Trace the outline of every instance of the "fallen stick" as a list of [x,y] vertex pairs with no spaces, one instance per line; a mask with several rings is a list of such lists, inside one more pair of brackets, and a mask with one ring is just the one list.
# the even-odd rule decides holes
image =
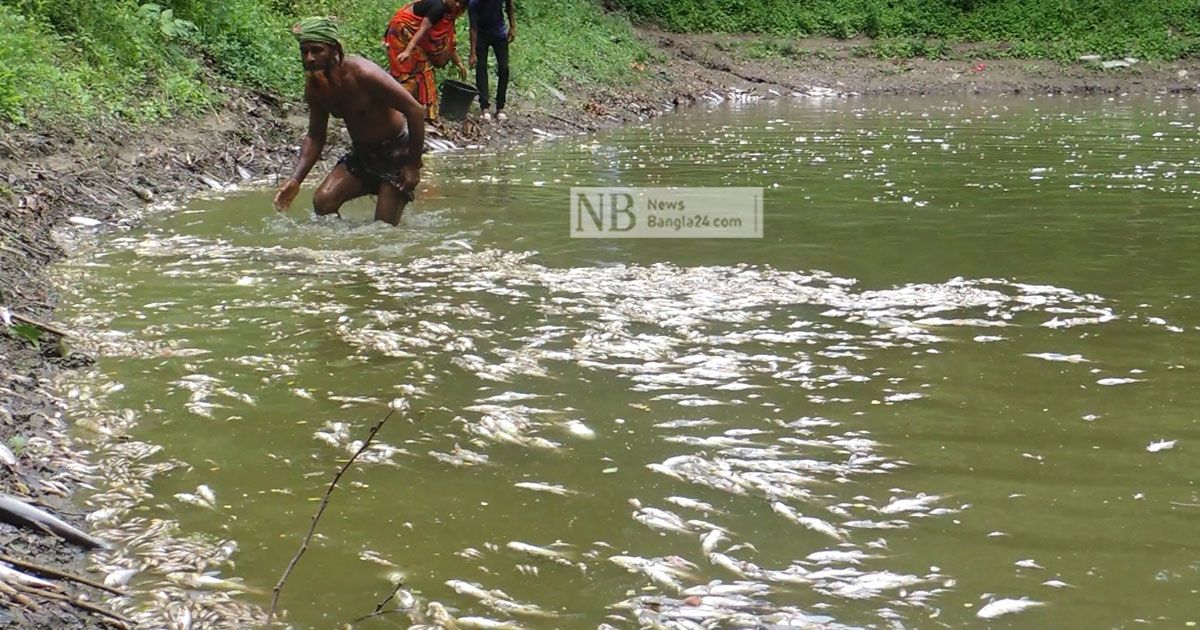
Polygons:
[[128,628],[132,626],[133,621],[113,611],[104,608],[81,599],[74,599],[68,596],[44,591],[19,589],[30,595],[47,599],[68,603],[83,610],[90,612],[120,623],[123,627]]
[[361,622],[365,620],[393,612],[399,612],[395,610],[391,611],[383,611],[383,609],[391,600],[395,598],[404,585],[404,581],[398,581],[390,595],[378,603],[372,612],[356,619],[351,622],[353,624]]
[[12,586],[6,582],[0,580],[0,593],[6,595],[13,601],[26,607],[35,612],[40,610],[39,606],[32,599],[18,591]]
[[45,330],[65,338],[72,337],[70,333],[56,326],[42,322],[14,313],[10,313],[13,320]]
[[393,407],[382,419],[373,426],[363,444],[337,472],[324,494],[321,502],[311,521],[310,528],[299,549],[291,560],[273,589],[273,594],[271,606],[268,616],[266,626],[271,627],[276,612],[278,602],[283,586],[297,564],[301,556],[306,552],[315,532],[316,527],[320,518],[330,501],[332,493],[343,475],[360,455],[367,449],[378,432],[397,409]]
[[546,112],[545,115],[551,118],[574,126],[586,131],[594,131],[594,127],[587,126],[582,124],[554,114]]
[[54,577],[71,581],[101,590],[120,596],[128,595],[120,590],[89,579],[85,577],[42,565],[0,554],[0,562],[4,562],[14,566],[47,576]]
[[108,544],[91,536],[48,512],[8,495],[0,495],[0,520],[20,525],[32,526],[46,531],[63,539],[89,549],[99,548],[104,549],[110,548]]

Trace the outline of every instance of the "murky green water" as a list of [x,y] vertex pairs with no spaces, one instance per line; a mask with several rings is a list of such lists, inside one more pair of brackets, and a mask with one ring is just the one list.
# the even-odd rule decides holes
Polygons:
[[[657,600],[662,618],[722,619],[722,626],[781,623],[805,613],[856,626],[986,625],[977,615],[990,600],[1026,598],[1042,604],[991,623],[1010,627],[1181,627],[1200,618],[1200,559],[1197,555],[1197,345],[1196,101],[1008,100],[962,102],[885,100],[762,105],[669,117],[645,127],[494,155],[471,153],[429,159],[428,191],[397,230],[369,223],[370,204],[353,205],[341,222],[273,216],[267,191],[198,201],[141,229],[114,235],[74,264],[76,321],[94,326],[104,357],[92,382],[117,382],[88,409],[131,410],[131,438],[165,446],[146,461],[180,460],[190,466],[157,476],[129,516],[178,520],[181,529],[240,544],[222,573],[268,591],[294,551],[330,475],[395,397],[409,400],[414,420],[395,418],[380,432],[380,448],[346,477],[282,600],[297,627],[332,628],[372,611],[397,571],[422,604],[435,599],[457,615],[510,619],[530,627],[637,626],[639,596]],[[567,239],[567,187],[614,184],[767,186],[766,238],[760,241],[600,241]],[[711,580],[744,583],[746,594],[675,604]],[[216,492],[216,511],[173,498],[202,484]],[[515,605],[475,593],[452,579],[503,591]],[[513,542],[551,549],[561,558],[534,557]],[[147,570],[131,583],[150,588],[163,580]],[[409,620],[396,614],[369,622],[383,627]],[[679,498],[710,503],[710,514]]]

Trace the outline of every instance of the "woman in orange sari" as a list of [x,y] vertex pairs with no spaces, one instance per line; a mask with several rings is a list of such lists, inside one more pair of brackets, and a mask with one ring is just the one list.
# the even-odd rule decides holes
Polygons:
[[387,50],[390,72],[427,110],[427,119],[436,122],[438,115],[438,99],[434,77],[434,68],[442,68],[452,59],[464,80],[467,72],[456,52],[455,19],[464,12],[466,0],[417,0],[399,9],[389,23],[383,42]]

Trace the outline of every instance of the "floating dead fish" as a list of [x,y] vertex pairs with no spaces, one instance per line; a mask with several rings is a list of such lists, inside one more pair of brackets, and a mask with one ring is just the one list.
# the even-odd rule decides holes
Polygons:
[[846,532],[823,520],[813,517],[806,517],[801,515],[787,505],[780,502],[774,502],[772,505],[773,510],[788,519],[807,528],[819,533],[827,535],[837,540],[843,540],[846,534]]
[[567,558],[568,554],[547,548],[516,541],[508,543],[506,546],[510,549],[524,553],[535,557],[548,558]]
[[231,592],[241,592],[255,594],[265,594],[262,590],[249,587],[242,582],[241,578],[221,578],[214,574],[193,574],[181,572],[173,572],[166,575],[169,580],[197,589],[216,590]]
[[1147,451],[1153,453],[1172,449],[1177,445],[1177,440],[1160,440],[1149,444],[1146,448]]
[[197,488],[197,495],[211,505],[216,506],[216,500],[215,493],[206,485],[201,484]]
[[140,572],[136,569],[121,569],[110,572],[104,579],[104,585],[115,588],[125,586],[133,576]]
[[896,499],[892,501],[886,506],[879,508],[879,512],[885,514],[893,514],[909,512],[918,512],[927,511],[930,504],[941,499],[941,497],[936,495],[926,495],[922,493],[916,497],[908,499]]
[[721,542],[728,539],[724,532],[714,529],[701,536],[701,540],[702,550],[707,554],[712,553]]
[[632,498],[629,502],[637,508],[633,514],[634,519],[653,529],[683,533],[692,533],[693,529],[687,522],[675,513],[657,508],[641,506],[640,502]]
[[454,619],[454,622],[458,628],[473,630],[520,630],[524,627],[512,621],[501,621],[480,617],[469,616]]
[[1114,377],[1112,378],[1104,378],[1097,381],[1097,384],[1104,386],[1116,386],[1135,383],[1144,381],[1144,379],[1126,378],[1120,378]]
[[578,420],[571,420],[566,423],[567,430],[578,437],[589,439],[593,439],[596,437],[596,433],[584,423]]
[[1092,362],[1079,354],[1065,355],[1057,353],[1028,353],[1023,356],[1042,359],[1047,361],[1075,363],[1089,363]]
[[1044,567],[1038,564],[1035,560],[1031,559],[1024,559],[1014,563],[1017,567],[1032,569],[1044,569]]
[[542,492],[563,496],[570,496],[578,494],[578,491],[571,490],[561,485],[551,484],[540,482],[518,482],[513,485],[516,487],[533,491]]
[[684,508],[697,510],[709,514],[722,514],[723,512],[715,508],[710,504],[697,500],[685,497],[675,496],[671,496],[664,499],[668,502]]
[[707,584],[688,588],[681,593],[688,596],[697,595],[740,595],[755,596],[766,595],[773,590],[771,586],[757,582],[742,582],[724,583],[717,579]]
[[481,604],[508,614],[539,617],[557,617],[556,613],[546,611],[534,605],[515,602],[506,594],[501,591],[495,590],[488,591],[478,585],[459,580],[447,580],[446,584],[460,594],[476,598]]
[[1009,614],[1021,612],[1030,608],[1044,605],[1043,603],[1031,600],[1025,597],[1018,599],[1002,599],[993,601],[981,608],[977,613],[977,617],[985,619],[991,619]]
[[807,559],[818,564],[845,563],[854,564],[858,564],[863,560],[875,557],[857,550],[827,550],[809,554],[806,558]]

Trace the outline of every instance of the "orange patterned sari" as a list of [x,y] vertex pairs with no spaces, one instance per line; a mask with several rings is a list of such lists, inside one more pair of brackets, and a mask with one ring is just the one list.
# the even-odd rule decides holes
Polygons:
[[438,99],[434,77],[434,67],[444,66],[456,46],[455,21],[461,11],[447,11],[441,20],[432,25],[424,40],[417,45],[408,59],[401,62],[396,58],[404,51],[421,26],[423,18],[413,13],[411,3],[399,9],[390,22],[384,40],[388,56],[390,73],[397,80],[427,109],[427,119],[436,122],[438,115]]

